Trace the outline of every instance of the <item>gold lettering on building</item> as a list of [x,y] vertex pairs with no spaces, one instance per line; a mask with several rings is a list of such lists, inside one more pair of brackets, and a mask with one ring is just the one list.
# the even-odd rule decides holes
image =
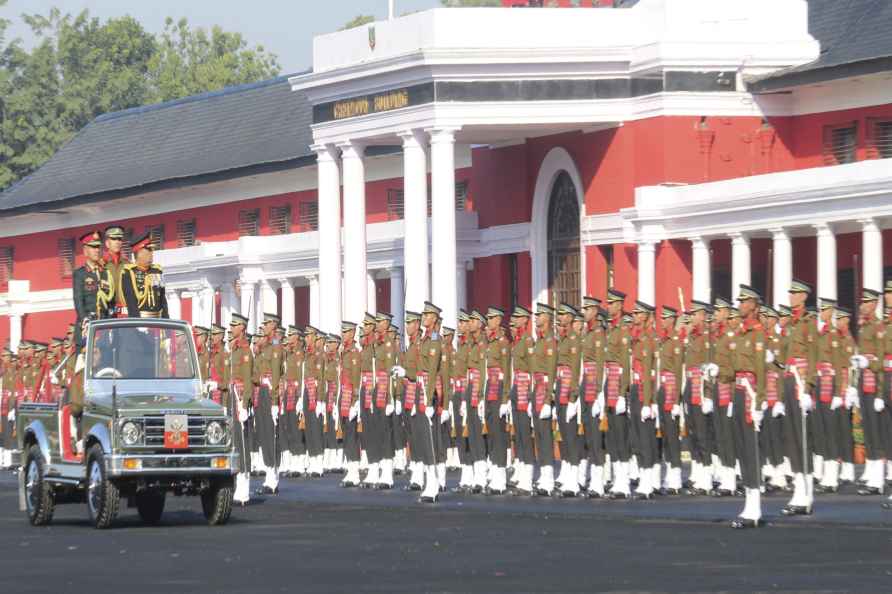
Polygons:
[[401,108],[405,107],[409,105],[409,96],[407,90],[400,90],[374,97],[374,111],[377,112]]
[[332,115],[335,120],[348,118],[407,107],[410,103],[408,89],[401,89],[367,97],[354,98],[334,103]]
[[350,100],[342,101],[334,104],[333,111],[334,119],[340,119],[369,114],[369,100],[366,98],[359,98]]

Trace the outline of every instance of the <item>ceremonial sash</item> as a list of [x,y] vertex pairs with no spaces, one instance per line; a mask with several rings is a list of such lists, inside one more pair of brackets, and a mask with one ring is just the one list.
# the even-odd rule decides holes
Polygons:
[[514,382],[517,398],[517,409],[522,412],[527,412],[529,405],[529,396],[531,380],[530,374],[526,372],[515,372]]
[[605,364],[606,380],[606,395],[608,407],[615,408],[620,395],[622,368],[617,362],[609,362]]
[[317,378],[310,377],[306,379],[305,384],[307,395],[307,411],[315,411],[317,403],[318,385]]
[[336,381],[329,380],[326,384],[326,409],[328,413],[332,413],[334,410],[335,402],[337,395],[337,391],[338,385]]
[[417,382],[409,382],[406,384],[403,404],[404,406],[404,410],[409,411],[412,409],[415,404],[417,389]]
[[806,358],[792,357],[787,360],[786,365],[786,371],[785,373],[787,377],[793,377],[792,369],[795,367],[798,370],[799,376],[803,382],[807,382],[808,362]]
[[341,383],[340,412],[341,417],[348,417],[351,405],[352,405],[353,392],[354,388],[351,381],[342,378]]
[[417,383],[422,387],[423,391],[420,398],[418,398],[417,407],[418,412],[423,413],[426,411],[427,402],[425,397],[428,389],[428,376],[427,372],[418,371],[417,376]]
[[295,380],[286,381],[285,388],[285,411],[292,412],[296,410],[296,403],[298,398],[297,394],[299,387],[299,382]]
[[471,390],[470,401],[471,406],[475,407],[478,405],[479,401],[481,374],[479,370],[475,368],[470,368],[468,372],[469,385]]
[[593,403],[597,396],[596,374],[597,370],[597,366],[595,362],[583,362],[583,393],[585,402],[589,403]]
[[569,398],[570,386],[572,378],[572,370],[567,366],[561,365],[557,367],[558,389],[558,400],[561,405],[565,405],[569,403]]
[[688,384],[691,389],[691,405],[702,405],[703,387],[702,371],[698,368],[687,370],[686,374],[689,381]]
[[496,401],[501,398],[500,387],[501,382],[500,377],[502,370],[500,367],[489,367],[487,370],[487,376],[486,397],[487,401]]
[[466,388],[465,378],[453,378],[453,390],[455,394],[463,394]]
[[363,395],[363,401],[362,405],[365,410],[369,410],[372,405],[373,390],[375,389],[375,378],[373,373],[369,371],[361,373],[361,387]]
[[535,412],[538,414],[542,409],[545,403],[547,390],[546,379],[546,374],[538,372],[534,373],[535,391]]
[[820,402],[827,404],[831,402],[833,396],[835,371],[833,365],[828,362],[818,362],[816,368],[818,376],[818,393]]
[[718,386],[718,401],[720,407],[726,407],[731,401],[732,392],[731,391],[731,384],[719,383]]
[[259,400],[260,386],[254,386],[252,396],[252,405],[255,409],[259,407]]
[[751,392],[746,387],[746,383],[747,381],[754,392],[756,389],[756,379],[754,373],[746,371],[740,371],[735,374],[736,384],[739,386],[743,393],[745,398],[745,404],[744,409],[746,423],[752,424],[752,407],[753,405]]
[[673,407],[677,402],[678,398],[677,384],[675,374],[667,371],[660,371],[660,379],[664,397],[663,410],[667,412],[671,411]]
[[[872,371],[869,367],[862,370],[862,389],[865,394],[875,394],[877,391],[877,378],[876,373]],[[864,356],[870,361],[874,361],[878,358],[873,354],[869,354]]]
[[769,407],[773,407],[778,400],[778,393],[779,373],[775,371],[770,371],[766,373],[766,381],[765,385],[766,397]]
[[386,408],[389,388],[388,377],[387,372],[382,370],[376,373],[376,389],[375,404],[378,409],[382,409]]

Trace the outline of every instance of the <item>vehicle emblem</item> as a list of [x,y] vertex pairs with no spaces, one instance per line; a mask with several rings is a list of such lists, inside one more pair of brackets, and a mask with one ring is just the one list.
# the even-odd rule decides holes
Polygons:
[[188,415],[165,415],[164,444],[164,448],[175,449],[182,449],[188,447]]

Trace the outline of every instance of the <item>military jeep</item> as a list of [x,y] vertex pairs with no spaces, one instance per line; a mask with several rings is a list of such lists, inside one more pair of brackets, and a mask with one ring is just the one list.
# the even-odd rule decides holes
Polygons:
[[167,495],[200,496],[204,516],[211,525],[225,524],[230,518],[238,453],[232,448],[232,416],[204,393],[190,326],[182,321],[131,318],[94,321],[88,327],[85,352],[77,363],[83,374],[83,411],[79,420],[72,418],[72,404],[65,399],[58,403],[23,403],[18,410],[16,430],[21,463],[19,474],[19,503],[32,525],[45,525],[52,521],[55,504],[86,502],[91,523],[99,529],[113,525],[123,500],[136,509],[144,522],[154,524],[161,520]]

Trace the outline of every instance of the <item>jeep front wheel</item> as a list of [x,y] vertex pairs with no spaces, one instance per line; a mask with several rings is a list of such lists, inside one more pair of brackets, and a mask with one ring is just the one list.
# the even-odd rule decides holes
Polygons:
[[232,480],[214,483],[201,494],[201,499],[203,511],[209,525],[222,525],[227,523],[231,515],[234,491]]
[[54,496],[52,488],[45,480],[45,465],[40,447],[36,445],[31,445],[27,452],[24,469],[26,510],[31,524],[35,526],[42,526],[51,523],[54,512]]
[[88,483],[87,500],[91,522],[96,528],[103,529],[110,527],[118,515],[120,500],[120,492],[116,485],[107,477],[104,460],[104,454],[100,445],[96,444],[89,449],[87,460],[87,479]]

